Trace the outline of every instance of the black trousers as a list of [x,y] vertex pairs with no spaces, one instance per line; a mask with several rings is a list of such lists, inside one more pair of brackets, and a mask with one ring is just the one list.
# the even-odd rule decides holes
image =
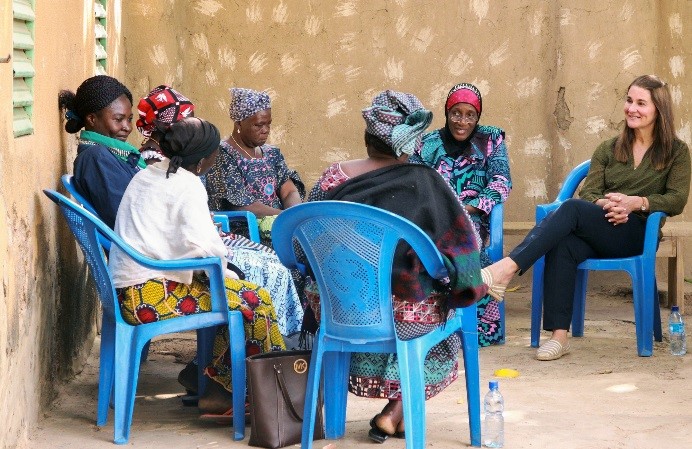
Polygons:
[[607,221],[604,210],[599,205],[578,199],[570,199],[565,202],[530,231],[526,238],[508,255],[519,267],[522,272],[532,266],[541,256],[545,256],[544,287],[544,315],[543,326],[544,330],[569,329],[571,322],[577,267],[580,263],[589,258],[617,258],[634,256],[642,253],[646,223],[646,219],[638,214],[630,214],[629,219],[626,223],[615,226]]

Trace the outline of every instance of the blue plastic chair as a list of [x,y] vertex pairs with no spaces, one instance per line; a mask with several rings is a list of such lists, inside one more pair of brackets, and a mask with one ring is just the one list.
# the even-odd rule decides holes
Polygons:
[[[192,330],[197,330],[198,377],[200,393],[204,391],[207,379],[202,370],[211,360],[211,347],[208,343],[213,337],[217,325],[225,325],[229,328],[233,392],[245,392],[245,343],[242,316],[239,311],[229,311],[224,286],[224,267],[220,258],[214,257],[162,261],[149,258],[142,255],[126,243],[96,216],[56,191],[44,190],[45,194],[58,205],[81,248],[92,272],[103,308],[103,323],[101,339],[97,417],[97,426],[106,425],[110,399],[113,391],[114,421],[114,443],[125,444],[129,439],[141,355],[144,345],[157,335]],[[142,266],[159,270],[205,270],[209,276],[212,307],[211,312],[189,315],[147,324],[131,325],[123,320],[104,252],[103,240],[109,241]],[[245,425],[245,394],[233,394],[234,418],[234,440],[244,439]]]
[[[592,270],[627,271],[632,280],[633,290],[633,298],[638,356],[651,356],[653,352],[653,340],[662,341],[662,336],[659,301],[655,275],[656,252],[658,247],[658,235],[661,219],[667,215],[659,211],[650,214],[647,220],[642,254],[634,257],[607,259],[588,259],[579,264],[575,288],[572,322],[572,336],[583,337],[588,271]],[[576,167],[569,173],[562,186],[555,202],[536,206],[536,223],[538,223],[565,201],[573,196],[581,182],[587,175],[591,162],[587,160]],[[543,288],[545,261],[542,256],[533,266],[532,312],[531,321],[531,346],[539,347],[543,302]]]
[[[225,232],[230,232],[230,222],[235,221],[245,221],[249,229],[249,237],[253,242],[260,243],[259,229],[255,215],[251,212],[247,211],[214,211],[214,222],[221,224],[221,230]],[[65,174],[61,178],[61,182],[70,195],[80,204],[85,207],[88,211],[97,216],[98,214],[93,207],[77,190],[73,182],[73,175]]]
[[259,231],[259,228],[256,217],[252,212],[246,211],[211,211],[214,215],[214,221],[221,224],[222,231],[226,232],[230,232],[230,222],[238,221],[242,221],[246,222],[249,232],[249,239],[257,243],[261,243]]
[[456,310],[456,314],[446,324],[424,336],[410,340],[400,340],[395,333],[391,295],[392,261],[397,244],[403,240],[410,244],[431,276],[437,279],[445,277],[447,272],[441,256],[433,242],[418,226],[399,216],[371,206],[339,201],[324,201],[297,205],[281,213],[273,224],[272,239],[279,258],[289,268],[299,267],[292,242],[295,238],[302,248],[314,273],[321,299],[321,323],[314,340],[305,403],[301,448],[312,448],[315,415],[320,378],[324,375],[324,394],[326,437],[330,439],[341,438],[345,432],[348,376],[351,352],[397,353],[398,357],[406,431],[406,449],[423,448],[425,444],[425,393],[423,361],[430,348],[461,328],[471,442],[472,446],[480,446],[480,404],[477,326],[474,306]]
[[[496,262],[503,258],[503,223],[504,207],[503,202],[495,205],[491,211],[489,219],[489,240],[486,251],[492,262]],[[505,302],[503,301],[498,303],[498,306],[500,315],[502,336],[498,342],[500,344],[504,344],[506,335],[505,314]]]

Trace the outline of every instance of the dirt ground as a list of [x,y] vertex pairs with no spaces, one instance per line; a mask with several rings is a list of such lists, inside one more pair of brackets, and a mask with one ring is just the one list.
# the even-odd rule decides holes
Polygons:
[[[584,338],[572,339],[572,353],[555,362],[540,362],[533,359],[534,350],[529,345],[530,278],[523,276],[512,285],[518,289],[509,293],[507,301],[507,340],[506,345],[484,348],[480,352],[482,395],[497,368],[512,368],[521,372],[518,378],[500,380],[500,389],[505,399],[505,448],[692,448],[692,356],[676,357],[669,355],[665,326],[663,343],[655,343],[654,356],[646,358],[637,357],[631,293],[629,288],[597,288],[589,294]],[[250,430],[246,428],[246,440],[233,442],[229,428],[199,420],[196,408],[182,406],[176,377],[183,364],[194,355],[193,335],[172,335],[154,342],[148,362],[142,366],[129,447],[142,448],[246,448]],[[73,382],[63,386],[60,394],[28,442],[29,448],[112,448],[112,414],[108,425],[102,428],[95,427],[98,361],[97,344],[90,362]],[[463,377],[460,372],[460,380],[427,403],[427,448],[457,448],[470,446]],[[320,449],[332,443],[329,449],[377,447],[367,439],[368,420],[385,404],[381,401],[364,399],[349,395],[346,436],[343,440],[315,442],[314,447]],[[382,448],[404,448],[404,441],[389,439]],[[669,310],[662,308],[665,323]]]

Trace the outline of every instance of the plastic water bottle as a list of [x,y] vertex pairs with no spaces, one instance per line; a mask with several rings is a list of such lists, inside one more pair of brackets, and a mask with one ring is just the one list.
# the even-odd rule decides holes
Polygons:
[[484,399],[485,419],[483,429],[483,446],[490,448],[499,448],[503,447],[504,441],[504,416],[503,418],[504,402],[503,398],[499,390],[497,381],[489,381],[489,390]]
[[671,312],[669,316],[669,330],[670,350],[672,355],[681,356],[686,354],[686,336],[684,322],[682,316],[679,312],[678,306],[672,306]]

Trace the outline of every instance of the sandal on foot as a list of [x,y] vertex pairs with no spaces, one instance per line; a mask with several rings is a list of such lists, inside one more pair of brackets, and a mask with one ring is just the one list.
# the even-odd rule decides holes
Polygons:
[[373,441],[380,444],[384,443],[387,439],[391,436],[397,437],[397,433],[391,434],[387,433],[383,430],[377,426],[376,421],[375,422],[376,417],[373,417],[370,421],[371,428],[368,433],[368,437]]
[[493,278],[491,271],[487,268],[481,269],[481,274],[483,283],[487,285],[488,289],[487,294],[489,295],[499,302],[504,301],[505,292],[506,292],[507,285],[495,284]]
[[569,341],[563,345],[558,341],[551,339],[546,342],[537,349],[536,355],[536,359],[542,361],[550,361],[558,359],[570,352],[570,346]]

